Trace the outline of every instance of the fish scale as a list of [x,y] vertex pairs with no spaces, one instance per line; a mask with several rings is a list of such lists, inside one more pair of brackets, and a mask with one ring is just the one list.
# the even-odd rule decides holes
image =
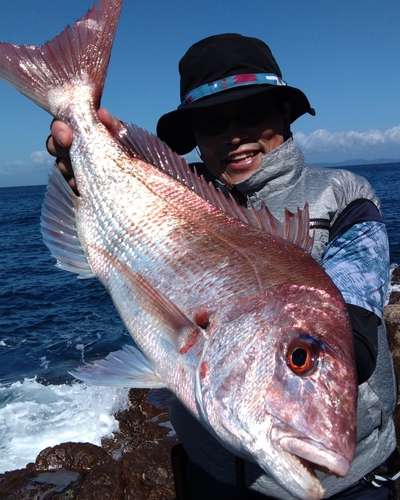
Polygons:
[[122,126],[114,137],[96,118],[122,0],[101,0],[81,20],[41,47],[0,44],[0,77],[74,130],[70,156],[80,196],[70,190],[56,167],[51,173],[42,215],[42,234],[59,267],[76,273],[82,278],[96,277],[104,284],[137,347],[110,354],[106,359],[76,370],[75,377],[94,383],[168,388],[204,427],[231,452],[255,462],[293,497],[308,500],[320,500],[325,490],[311,468],[322,468],[344,477],[348,472],[355,452],[357,388],[350,323],[342,297],[329,277],[304,249],[312,246],[307,207],[296,214],[282,213],[282,222],[275,219],[263,205],[258,213],[253,207],[243,208],[192,172],[186,163],[152,135],[134,126]]

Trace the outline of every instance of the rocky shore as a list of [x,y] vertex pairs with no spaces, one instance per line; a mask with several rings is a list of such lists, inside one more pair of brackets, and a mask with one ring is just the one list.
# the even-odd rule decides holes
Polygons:
[[35,462],[30,464],[24,469],[8,472],[0,475],[0,500],[7,500],[167,500],[176,498],[170,459],[170,450],[178,441],[170,427],[167,409],[157,409],[146,402],[147,390],[132,389],[129,395],[131,404],[130,409],[116,414],[120,429],[113,439],[103,439],[101,447],[86,443],[65,443],[46,449],[39,453]]
[[[387,328],[387,333],[389,344],[393,357],[394,364],[397,375],[398,381],[400,381],[400,266],[393,269],[391,280],[391,285],[396,289],[391,292],[388,303],[384,311],[384,315]],[[400,428],[400,401],[398,401],[397,407],[394,413],[394,419],[397,431],[398,440],[399,442]]]
[[[66,443],[42,450],[34,462],[23,469],[0,474],[0,500],[158,500],[176,499],[170,457],[170,450],[178,441],[168,424],[168,409],[157,409],[146,402],[147,390],[130,390],[131,407],[116,416],[120,424],[120,429],[113,439],[104,439],[101,447],[86,443]],[[389,342],[398,376],[400,376],[400,266],[392,272],[392,285],[399,286],[399,291],[393,291],[385,310],[385,318],[387,325]],[[400,430],[400,404],[394,414],[396,429]],[[396,487],[400,493],[400,479]]]

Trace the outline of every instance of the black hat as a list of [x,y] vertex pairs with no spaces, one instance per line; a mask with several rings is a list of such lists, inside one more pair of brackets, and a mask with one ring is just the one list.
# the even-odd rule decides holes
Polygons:
[[196,148],[190,117],[190,110],[217,105],[267,91],[274,91],[274,97],[281,102],[289,102],[291,106],[291,123],[303,114],[308,113],[315,116],[315,111],[302,91],[296,88],[288,86],[282,79],[282,74],[268,46],[261,40],[236,34],[220,34],[203,39],[190,47],[179,63],[179,70],[181,77],[180,91],[181,103],[176,110],[162,116],[159,120],[157,126],[157,136],[179,154],[185,154]]

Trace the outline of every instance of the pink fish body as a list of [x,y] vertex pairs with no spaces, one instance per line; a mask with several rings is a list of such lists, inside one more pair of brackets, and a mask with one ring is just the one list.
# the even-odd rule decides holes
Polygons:
[[[340,476],[347,475],[354,455],[357,388],[352,347],[352,332],[342,297],[328,276],[307,252],[277,234],[307,246],[308,233],[307,212],[288,218],[286,224],[279,224],[263,209],[260,214],[238,207],[189,171],[187,164],[151,135],[135,127],[122,130],[119,140],[112,136],[96,117],[122,0],[100,0],[80,21],[40,48],[0,44],[0,76],[56,117],[70,124],[75,137],[70,153],[80,196],[73,195],[56,169],[51,175],[42,217],[43,236],[60,266],[84,277],[95,276],[105,285],[140,351],[131,349],[82,370],[76,374],[82,379],[144,387],[167,387],[222,444],[235,454],[254,461],[297,499],[322,499],[324,490],[310,467],[322,468]],[[128,377],[124,362],[133,363]],[[117,363],[122,362],[121,373],[117,373]]]

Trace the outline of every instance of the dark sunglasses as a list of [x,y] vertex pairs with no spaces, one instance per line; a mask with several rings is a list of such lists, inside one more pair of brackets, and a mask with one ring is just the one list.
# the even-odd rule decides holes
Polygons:
[[246,109],[241,112],[239,112],[232,117],[221,117],[209,115],[209,116],[193,120],[193,127],[196,132],[204,136],[216,136],[226,132],[232,122],[239,124],[242,128],[250,128],[258,126],[264,123],[271,114],[271,111],[277,112],[277,105],[264,105],[254,108]]

